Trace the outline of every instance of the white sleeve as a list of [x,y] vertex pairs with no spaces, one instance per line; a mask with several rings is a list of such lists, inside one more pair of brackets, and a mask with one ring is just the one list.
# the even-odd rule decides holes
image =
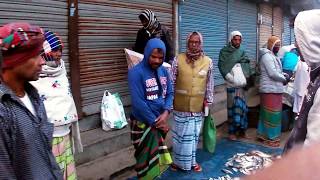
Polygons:
[[320,105],[320,88],[319,88],[316,93],[315,95],[313,104],[308,114],[307,125],[307,132],[306,139],[304,143],[305,145],[309,145],[314,143],[320,141],[320,115],[319,111]]

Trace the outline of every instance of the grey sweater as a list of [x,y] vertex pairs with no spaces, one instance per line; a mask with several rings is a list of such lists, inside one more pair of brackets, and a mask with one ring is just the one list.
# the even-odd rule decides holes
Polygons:
[[283,84],[286,80],[285,76],[282,73],[282,66],[280,60],[269,50],[265,48],[261,48],[260,51],[260,58],[259,63],[261,75],[260,76],[260,83],[259,92],[262,93],[283,93],[284,88]]

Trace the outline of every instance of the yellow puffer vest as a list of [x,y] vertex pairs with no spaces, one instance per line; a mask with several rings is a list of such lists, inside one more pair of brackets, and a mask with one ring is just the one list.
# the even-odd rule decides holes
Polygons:
[[190,64],[187,64],[186,60],[186,56],[183,52],[183,54],[179,54],[177,58],[178,62],[178,73],[176,81],[175,89],[174,106],[174,110],[185,112],[203,112],[203,102],[205,97],[207,78],[210,62],[210,58],[206,56],[203,56],[195,62],[195,66],[193,69]]

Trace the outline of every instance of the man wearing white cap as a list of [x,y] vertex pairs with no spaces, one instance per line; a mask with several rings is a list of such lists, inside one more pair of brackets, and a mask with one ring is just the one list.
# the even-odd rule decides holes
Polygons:
[[249,78],[251,74],[250,67],[250,61],[244,50],[240,47],[242,40],[242,34],[238,31],[233,31],[230,35],[230,40],[228,44],[220,50],[218,65],[220,72],[227,83],[227,104],[228,112],[229,134],[229,140],[236,140],[237,135],[244,137],[246,129],[248,124],[247,115],[248,110],[244,93],[244,88],[235,84],[234,77],[234,73],[231,72],[233,68],[236,64],[240,64],[243,74],[247,78]]

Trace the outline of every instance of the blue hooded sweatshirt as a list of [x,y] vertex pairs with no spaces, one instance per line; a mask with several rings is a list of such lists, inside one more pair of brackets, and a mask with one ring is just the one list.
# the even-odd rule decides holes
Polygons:
[[149,40],[145,48],[144,53],[144,58],[140,63],[129,70],[128,74],[129,88],[131,96],[132,108],[132,114],[136,120],[140,121],[147,124],[151,126],[155,123],[156,118],[166,110],[171,110],[173,103],[173,89],[170,77],[168,71],[162,65],[156,69],[152,69],[149,63],[149,58],[152,53],[153,49],[160,48],[163,52],[165,57],[166,52],[165,45],[160,39],[156,38]]

